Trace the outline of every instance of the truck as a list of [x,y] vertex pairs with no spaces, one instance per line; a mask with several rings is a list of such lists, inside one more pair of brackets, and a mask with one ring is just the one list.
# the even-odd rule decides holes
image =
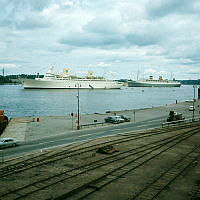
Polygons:
[[167,117],[167,122],[177,121],[179,120],[183,120],[186,118],[184,117],[183,117],[181,113],[178,113],[174,111],[170,111],[168,118]]

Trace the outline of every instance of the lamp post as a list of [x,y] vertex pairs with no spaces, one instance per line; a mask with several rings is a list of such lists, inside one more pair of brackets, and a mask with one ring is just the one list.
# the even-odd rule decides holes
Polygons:
[[196,89],[195,85],[193,85],[194,91],[193,106],[193,117],[192,118],[194,122],[194,114],[195,106],[194,108],[195,96],[195,87]]
[[77,125],[77,130],[80,130],[80,105],[79,92],[79,85],[78,83],[78,87],[77,100],[77,112],[78,116]]
[[133,111],[134,113],[134,124],[135,122],[135,110]]

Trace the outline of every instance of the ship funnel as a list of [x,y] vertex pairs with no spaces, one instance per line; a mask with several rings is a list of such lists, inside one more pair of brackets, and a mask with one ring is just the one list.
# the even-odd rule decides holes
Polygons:
[[62,75],[63,76],[69,76],[70,75],[69,70],[69,68],[63,68]]
[[54,74],[54,67],[51,67],[47,73],[52,74]]
[[93,73],[94,72],[90,71],[87,73],[87,77],[90,78],[94,77]]
[[153,80],[153,76],[149,76],[149,80]]

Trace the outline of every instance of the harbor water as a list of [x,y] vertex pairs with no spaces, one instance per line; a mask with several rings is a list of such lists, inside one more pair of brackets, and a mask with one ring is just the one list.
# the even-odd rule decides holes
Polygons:
[[[92,89],[88,89],[80,90],[79,94],[80,106],[80,114],[104,113],[107,111],[132,110],[133,109],[148,108],[156,106],[160,106],[168,104],[172,104],[178,102],[182,102],[186,100],[190,100],[194,98],[194,90],[193,86],[184,85],[179,88],[138,88],[124,87],[121,89],[109,89],[111,90],[101,89],[96,90]],[[22,85],[0,85],[0,110],[3,109],[6,115],[11,118],[15,117],[32,116],[63,116],[68,115],[73,112],[73,113],[77,113],[77,99],[78,91],[73,89],[69,90],[59,89],[23,89]],[[195,95],[197,98],[197,88],[195,91]]]

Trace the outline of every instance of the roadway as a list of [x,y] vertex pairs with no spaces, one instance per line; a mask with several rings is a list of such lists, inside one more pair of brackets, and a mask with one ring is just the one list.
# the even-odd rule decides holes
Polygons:
[[142,130],[149,129],[157,127],[160,127],[163,122],[166,121],[167,116],[166,116],[161,118],[162,117],[153,118],[153,119],[140,122],[133,123],[125,122],[127,123],[113,125],[99,128],[85,129],[73,131],[69,131],[64,134],[48,137],[43,138],[34,140],[21,142],[19,146],[11,148],[2,149],[0,154],[1,158],[5,160],[8,159],[36,152],[40,152],[46,149],[54,148],[56,147],[69,145],[74,143],[81,142],[98,138],[108,136],[127,133]]
[[[13,148],[9,148],[0,150],[0,158],[4,159],[8,159],[36,152],[40,152],[47,149],[54,148],[61,146],[64,146],[79,142],[88,141],[86,140],[91,140],[102,137],[114,135],[143,130],[159,127],[161,127],[162,123],[167,121],[166,120],[168,116],[169,115],[167,115],[160,117],[152,118],[148,120],[136,122],[136,123],[132,122],[128,122],[120,124],[115,124],[110,126],[90,128],[80,129],[82,130],[67,131],[63,134],[59,135],[51,136],[33,140],[29,140],[21,142],[19,146]],[[185,118],[190,118],[192,117],[192,113],[187,111],[188,110],[185,111],[181,108],[182,113]],[[195,117],[200,116],[200,115],[196,113]]]

